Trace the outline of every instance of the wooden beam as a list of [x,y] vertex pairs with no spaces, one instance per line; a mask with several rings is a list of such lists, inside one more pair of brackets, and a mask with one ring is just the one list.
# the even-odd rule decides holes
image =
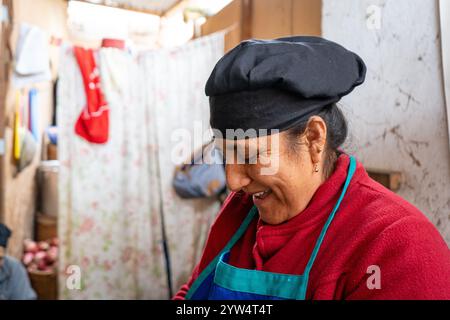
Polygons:
[[[104,0],[101,2],[97,2],[95,3],[88,0],[76,0],[82,2],[83,2],[94,5],[102,6],[106,7],[115,8],[131,11],[149,14],[160,16],[164,15],[168,10],[163,11],[163,10],[158,11],[160,10],[144,9],[138,8],[124,4],[113,4],[115,5],[108,4],[109,2]],[[176,1],[178,2],[173,5],[178,5],[180,1]]]
[[201,35],[204,36],[208,35],[212,33],[224,30],[225,32],[225,47],[224,49],[226,53],[237,45],[238,45],[242,38],[241,33],[241,20],[242,10],[241,8],[242,4],[242,0],[234,0],[225,7],[215,15],[208,17],[205,23],[201,27]]
[[322,0],[292,0],[292,26],[291,35],[306,35],[321,36],[322,4]]
[[366,168],[367,173],[370,177],[384,186],[394,192],[399,190],[402,184],[403,180],[403,175],[401,172],[395,171],[383,170],[370,168]]
[[179,0],[173,4],[168,8],[162,12],[161,16],[165,16],[170,14],[173,11],[179,8],[182,8],[185,4],[185,0]]
[[292,23],[291,21],[293,17],[291,0],[258,0],[254,2],[252,10],[252,19],[251,23],[252,27],[252,37],[260,39],[272,39],[291,35],[292,29]]
[[253,7],[253,0],[241,0],[241,22],[240,20],[241,26],[241,41],[244,40],[249,39],[253,37],[252,27]]

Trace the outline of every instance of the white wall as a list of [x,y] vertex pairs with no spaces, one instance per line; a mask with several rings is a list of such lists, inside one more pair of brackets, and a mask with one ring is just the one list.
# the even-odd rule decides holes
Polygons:
[[[365,61],[368,67],[367,79],[365,84],[343,100],[343,106],[350,123],[351,136],[347,149],[353,153],[367,166],[377,168],[403,171],[406,180],[398,193],[423,211],[438,228],[445,239],[450,245],[450,157],[446,115],[442,80],[438,7],[436,0],[323,0],[323,33],[324,37],[337,42],[358,53]],[[381,10],[381,28],[372,30],[367,27],[366,20],[367,8],[372,5],[377,5]]]

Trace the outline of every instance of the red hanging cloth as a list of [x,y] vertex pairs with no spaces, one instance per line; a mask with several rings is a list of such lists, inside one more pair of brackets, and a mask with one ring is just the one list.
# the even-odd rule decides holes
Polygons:
[[109,135],[109,109],[101,89],[100,80],[100,73],[95,60],[94,51],[91,49],[86,49],[78,47],[74,47],[74,54],[78,63],[82,75],[86,97],[86,104],[75,125],[75,132],[89,142],[101,144],[107,142]]

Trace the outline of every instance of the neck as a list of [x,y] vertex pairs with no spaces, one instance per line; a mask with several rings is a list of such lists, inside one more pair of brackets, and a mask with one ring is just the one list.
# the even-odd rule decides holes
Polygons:
[[332,174],[335,170],[336,162],[341,152],[337,151],[329,151],[325,156],[324,163],[322,167],[322,183],[328,179]]

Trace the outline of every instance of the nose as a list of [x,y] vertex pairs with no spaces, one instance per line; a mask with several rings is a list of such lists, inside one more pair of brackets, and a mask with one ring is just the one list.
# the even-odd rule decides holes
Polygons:
[[225,168],[226,173],[226,177],[228,188],[232,191],[237,192],[247,186],[251,183],[251,179],[246,172],[244,164],[228,164]]

